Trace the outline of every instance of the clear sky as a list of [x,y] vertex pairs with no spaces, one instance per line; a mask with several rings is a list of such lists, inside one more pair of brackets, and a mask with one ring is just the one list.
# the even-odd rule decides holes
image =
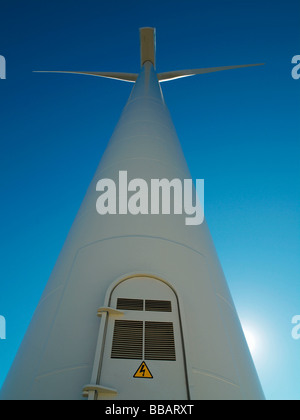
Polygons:
[[1,195],[0,218],[1,233],[0,254],[0,315],[5,316],[7,324],[7,339],[0,341],[0,386],[5,378],[90,182],[132,88],[130,84],[84,76],[33,74],[32,70],[79,70],[139,72],[139,28],[145,26],[157,27],[157,70],[162,72],[170,70],[265,62],[266,66],[187,78],[163,84],[163,92],[184,150],[193,178],[205,179],[205,204],[206,216],[224,271],[243,325],[257,343],[251,352],[267,399],[300,399],[300,341],[292,338],[292,318],[300,312],[300,82],[291,77],[292,57],[300,54],[300,0],[109,0],[0,0],[0,52],[7,60],[7,80],[0,80],[0,191]]

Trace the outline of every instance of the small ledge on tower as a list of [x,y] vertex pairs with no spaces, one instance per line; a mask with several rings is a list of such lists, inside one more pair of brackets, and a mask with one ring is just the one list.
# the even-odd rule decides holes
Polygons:
[[88,384],[90,385],[85,385],[83,389],[82,394],[84,398],[88,398],[90,392],[96,392],[99,394],[105,394],[111,396],[117,396],[118,394],[118,392],[114,389],[94,384]]
[[100,318],[103,314],[104,313],[108,313],[109,316],[123,316],[124,314],[125,313],[121,311],[114,308],[108,307],[102,307],[98,309],[98,315]]

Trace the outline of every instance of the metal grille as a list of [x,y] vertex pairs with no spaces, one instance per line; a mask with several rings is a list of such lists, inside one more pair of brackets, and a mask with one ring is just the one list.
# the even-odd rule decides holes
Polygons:
[[172,312],[172,306],[171,301],[155,300],[146,300],[145,303],[145,310],[148,311],[167,312]]
[[145,360],[155,360],[176,361],[175,343],[173,323],[167,322],[151,322],[145,321]]
[[143,311],[144,309],[144,301],[141,299],[134,299],[122,298],[118,298],[117,305],[117,309],[120,310],[126,310]]
[[115,324],[112,349],[111,358],[120,359],[136,359],[141,360],[143,357],[143,321],[134,321],[116,320]]

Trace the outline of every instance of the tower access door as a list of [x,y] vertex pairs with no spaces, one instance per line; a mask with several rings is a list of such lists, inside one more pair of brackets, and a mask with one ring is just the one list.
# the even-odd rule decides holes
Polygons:
[[[183,342],[178,302],[177,297],[172,288],[162,281],[151,277],[134,277],[119,283],[112,293],[110,299],[109,307],[121,312],[107,316],[101,371],[100,369],[99,384],[104,388],[112,389],[116,391],[115,395],[110,397],[121,399],[156,399],[161,400],[188,399],[188,392]],[[110,396],[105,393],[98,393],[98,399],[106,399]]]

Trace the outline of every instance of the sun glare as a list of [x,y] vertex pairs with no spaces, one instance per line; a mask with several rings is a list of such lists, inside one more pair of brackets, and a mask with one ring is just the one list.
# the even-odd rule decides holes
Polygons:
[[257,339],[254,333],[251,331],[247,329],[244,329],[244,332],[245,336],[249,349],[251,353],[254,353],[257,348]]

